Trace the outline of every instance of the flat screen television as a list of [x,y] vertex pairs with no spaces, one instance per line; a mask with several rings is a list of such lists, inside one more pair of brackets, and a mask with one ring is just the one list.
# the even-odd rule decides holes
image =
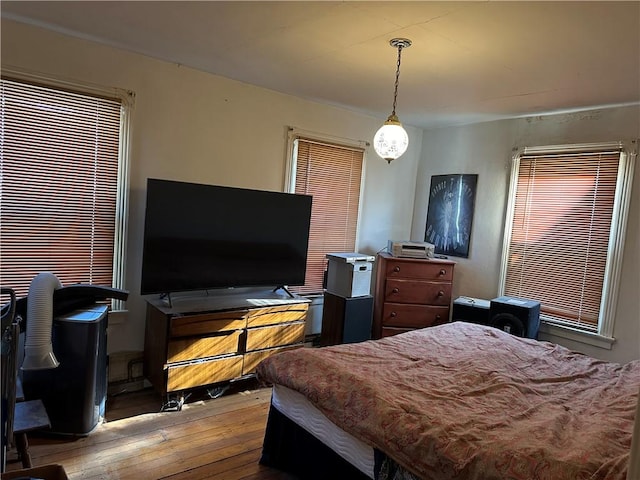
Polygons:
[[147,184],[141,286],[141,295],[240,287],[277,287],[303,285],[305,280],[312,198],[308,195],[275,192],[156,179],[148,179]]

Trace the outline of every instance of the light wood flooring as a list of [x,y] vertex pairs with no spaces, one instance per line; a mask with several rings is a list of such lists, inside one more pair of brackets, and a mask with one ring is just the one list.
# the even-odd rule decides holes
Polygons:
[[[233,480],[246,479],[295,480],[294,477],[258,464],[260,456],[271,392],[269,388],[258,388],[256,383],[240,382],[219,398],[212,399],[201,393],[202,398],[188,397],[181,411],[161,411],[162,398],[150,389],[110,396],[106,408],[106,421],[97,426],[88,436],[75,438],[30,434],[29,449],[34,467],[49,464],[62,464],[70,480],[112,479],[159,480],[198,480],[202,479]],[[11,450],[8,457],[7,472],[22,467]]]

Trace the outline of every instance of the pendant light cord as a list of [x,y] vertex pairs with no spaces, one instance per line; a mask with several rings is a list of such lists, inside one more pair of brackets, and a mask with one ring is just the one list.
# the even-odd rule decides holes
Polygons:
[[398,51],[397,62],[397,66],[395,80],[394,93],[393,104],[392,115],[395,116],[396,114],[397,95],[399,82],[400,67],[401,61],[401,53],[404,46],[401,42],[397,45]]

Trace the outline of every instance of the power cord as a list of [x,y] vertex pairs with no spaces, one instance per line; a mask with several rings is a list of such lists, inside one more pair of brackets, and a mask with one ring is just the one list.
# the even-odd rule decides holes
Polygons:
[[384,251],[387,251],[388,247],[388,245],[385,245],[385,246],[376,252],[376,254],[378,254]]
[[170,399],[164,404],[162,406],[160,410],[161,412],[176,411],[181,411],[184,403],[191,395],[191,392],[185,396],[181,395],[175,399]]

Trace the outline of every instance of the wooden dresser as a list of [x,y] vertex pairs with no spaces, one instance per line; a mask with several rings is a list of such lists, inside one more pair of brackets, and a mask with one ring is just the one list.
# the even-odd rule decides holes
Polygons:
[[453,274],[455,262],[447,260],[431,259],[419,259],[394,257],[387,253],[381,253],[377,255],[373,321],[373,338],[380,338],[415,329],[448,323],[452,296]]
[[262,359],[282,350],[301,347],[304,341],[305,323],[309,302],[306,298],[289,298],[269,293],[252,297],[229,295],[180,299],[170,306],[158,299],[148,300],[145,335],[144,368],[145,376],[159,393],[165,394],[237,379],[254,374],[255,368]]

